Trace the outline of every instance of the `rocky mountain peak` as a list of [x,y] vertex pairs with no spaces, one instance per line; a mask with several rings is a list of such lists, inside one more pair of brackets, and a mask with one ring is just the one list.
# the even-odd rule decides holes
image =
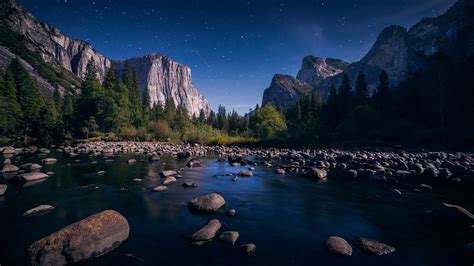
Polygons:
[[296,101],[303,95],[307,95],[311,93],[314,89],[311,85],[307,83],[289,75],[280,74],[276,74],[273,78],[269,88],[264,91],[262,106],[270,103],[274,104],[277,108],[285,107],[289,106]]
[[297,79],[305,82],[311,84],[319,84],[323,80],[329,77],[334,76],[344,71],[344,70],[349,64],[341,60],[329,58],[325,59],[318,57],[309,55],[303,58],[302,66],[300,70],[297,75]]

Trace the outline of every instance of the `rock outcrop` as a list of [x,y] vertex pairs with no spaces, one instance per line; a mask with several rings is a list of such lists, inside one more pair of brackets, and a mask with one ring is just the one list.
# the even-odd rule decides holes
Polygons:
[[122,61],[117,61],[116,63],[119,70],[124,68],[126,63],[136,71],[142,92],[147,87],[149,91],[150,95],[151,104],[159,104],[164,105],[168,99],[172,99],[176,106],[183,106],[192,114],[199,115],[200,110],[204,110],[204,114],[208,115],[210,111],[210,106],[207,100],[197,89],[192,83],[191,74],[191,69],[187,66],[176,62],[165,56],[158,54],[152,54],[141,57],[137,57]]
[[314,89],[311,85],[305,82],[288,75],[276,74],[273,78],[270,87],[265,90],[263,96],[262,106],[270,103],[274,105],[278,108],[284,107],[288,107],[295,102],[299,100],[301,96],[310,94]]
[[314,85],[319,84],[323,80],[341,73],[346,69],[349,63],[345,62],[342,60],[329,58],[325,59],[318,57],[312,55],[304,57],[301,68],[298,73],[296,77],[298,80],[303,81],[309,84]]

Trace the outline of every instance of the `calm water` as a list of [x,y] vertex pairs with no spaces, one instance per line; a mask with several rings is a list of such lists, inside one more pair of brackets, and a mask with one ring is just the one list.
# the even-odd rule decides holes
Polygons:
[[[474,209],[473,195],[459,189],[435,187],[431,192],[417,192],[409,186],[398,186],[404,195],[393,193],[390,186],[359,180],[351,180],[331,175],[325,183],[291,175],[281,176],[262,166],[257,166],[252,178],[240,178],[238,182],[232,182],[230,177],[221,174],[238,172],[246,167],[234,168],[213,159],[202,159],[206,166],[201,168],[185,169],[182,173],[183,177],[163,192],[154,192],[149,189],[160,184],[159,170],[184,167],[186,162],[163,156],[162,161],[152,164],[146,161],[130,165],[126,164],[129,158],[146,159],[135,155],[126,155],[114,159],[114,163],[106,163],[103,158],[91,159],[83,156],[79,163],[58,154],[49,155],[58,159],[58,164],[43,167],[43,172],[54,171],[55,175],[43,182],[29,186],[0,180],[9,185],[6,195],[0,198],[0,265],[21,265],[25,263],[27,247],[33,242],[69,224],[106,209],[115,209],[127,218],[131,229],[129,239],[116,250],[89,264],[94,265],[112,264],[117,265],[385,265],[462,265],[454,248],[465,240],[458,236],[450,238],[444,231],[433,228],[424,212],[444,201],[462,205],[470,210]],[[221,230],[235,230],[241,233],[237,244],[252,242],[257,245],[257,252],[251,256],[242,256],[237,248],[232,248],[215,240],[201,247],[193,246],[187,238],[211,218],[218,218],[224,226]],[[373,238],[394,246],[398,250],[393,254],[377,257],[362,252],[353,245],[353,256],[341,258],[329,255],[322,246],[329,235],[338,235],[350,241],[359,236]],[[227,217],[223,211],[207,215],[192,214],[185,204],[194,197],[212,192],[220,192],[227,201],[226,208],[236,208],[237,217]],[[22,217],[25,211],[41,204],[49,204],[57,207],[53,211],[40,216]],[[199,182],[199,188],[184,188],[180,185],[185,181]],[[18,165],[42,159],[32,157],[13,162]],[[140,183],[133,182],[132,178],[146,178]],[[103,177],[95,174],[100,170],[107,171]],[[121,187],[129,188],[127,192],[120,192]]]

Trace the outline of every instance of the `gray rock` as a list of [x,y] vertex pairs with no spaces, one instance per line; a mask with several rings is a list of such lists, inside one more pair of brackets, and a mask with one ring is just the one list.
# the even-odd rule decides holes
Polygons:
[[161,177],[164,178],[172,176],[175,176],[179,174],[176,171],[172,170],[164,170],[166,171],[161,171],[160,174]]
[[226,213],[228,216],[233,217],[236,215],[236,210],[234,209],[229,209]]
[[163,185],[159,185],[161,186],[158,186],[154,188],[153,187],[153,191],[158,192],[160,192],[168,189],[168,187]]
[[320,180],[325,180],[327,177],[327,171],[323,169],[315,168],[311,168],[308,173],[309,176],[313,178],[316,178]]
[[221,223],[216,219],[212,219],[205,225],[200,229],[193,234],[191,238],[193,242],[201,242],[208,241],[212,240],[215,236],[215,234],[219,231],[221,227]]
[[175,177],[171,176],[168,177],[167,177],[163,180],[162,184],[165,185],[167,185],[173,183],[177,181]]
[[435,221],[439,222],[446,225],[450,225],[457,229],[467,228],[474,224],[474,215],[463,207],[446,203],[443,203],[439,206],[433,210],[432,215],[435,217]]
[[40,205],[36,207],[28,210],[23,214],[23,216],[27,216],[42,213],[47,212],[51,210],[55,209],[55,207],[50,205]]
[[220,234],[219,239],[220,240],[224,242],[233,246],[239,237],[239,233],[236,231],[227,231]]
[[48,175],[44,173],[40,172],[29,172],[31,173],[27,173],[20,175],[20,177],[22,180],[27,182],[32,181],[43,179],[44,179],[48,178]]
[[46,158],[41,161],[45,164],[55,164],[57,161],[57,159],[53,158]]
[[326,240],[325,245],[329,252],[330,252],[337,255],[350,256],[352,255],[352,249],[348,242],[344,239],[340,237],[336,236],[331,236]]
[[11,173],[19,171],[19,168],[16,166],[12,164],[4,164],[4,165],[1,172],[4,173]]
[[129,165],[134,164],[137,162],[136,159],[129,159],[127,162]]
[[284,169],[280,168],[279,168],[275,170],[275,173],[282,175],[286,173]]
[[348,171],[347,169],[347,176],[354,178],[356,178],[358,176],[358,172],[357,171],[353,169],[349,169]]
[[98,170],[97,175],[103,175],[107,172],[105,171],[99,171]]
[[244,244],[240,246],[240,248],[243,254],[249,255],[253,254],[256,250],[256,245],[252,243],[247,243],[249,244]]
[[188,167],[201,167],[202,164],[200,160],[198,159],[192,159],[188,161],[186,165]]
[[189,188],[193,188],[198,187],[198,184],[193,182],[184,182],[183,185],[183,187]]
[[395,248],[386,244],[379,242],[375,240],[363,238],[358,238],[355,242],[358,247],[362,249],[362,250],[371,254],[378,255],[383,255],[395,252]]
[[80,221],[70,225],[54,233],[39,240],[31,245],[28,250],[28,259],[27,261],[29,265],[61,265],[75,263],[96,258],[107,253],[116,248],[124,241],[128,238],[130,230],[127,220],[118,212],[111,210],[108,210],[92,215]]
[[243,170],[239,172],[238,175],[244,177],[249,177],[253,176],[253,173],[249,170]]
[[211,194],[198,197],[197,197],[190,201],[188,205],[191,210],[199,212],[210,212],[218,210],[220,208],[225,205],[225,201],[224,198],[220,195],[216,193]]
[[5,194],[8,187],[8,186],[4,184],[0,184],[0,196],[3,196]]

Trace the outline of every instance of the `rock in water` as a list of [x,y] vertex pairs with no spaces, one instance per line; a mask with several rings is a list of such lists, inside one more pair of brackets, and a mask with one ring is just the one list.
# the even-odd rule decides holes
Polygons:
[[383,255],[395,252],[395,248],[391,246],[385,244],[374,240],[363,238],[358,238],[356,241],[356,245],[363,250],[369,253],[376,255]]
[[37,214],[42,213],[55,209],[55,207],[50,205],[41,205],[26,211],[23,215],[23,216],[27,216]]
[[136,163],[136,159],[129,159],[127,162],[129,165],[134,164]]
[[247,243],[249,244],[244,244],[240,246],[241,251],[245,254],[248,255],[249,255],[255,252],[256,250],[256,245],[252,243]]
[[0,184],[0,196],[3,196],[5,193],[7,189],[7,185],[3,184]]
[[48,178],[48,175],[44,173],[40,172],[31,172],[29,173],[23,174],[19,177],[23,180],[28,182],[31,181],[43,179]]
[[179,174],[176,171],[172,170],[166,170],[161,172],[160,171],[160,176],[163,178],[169,177],[171,176],[175,176]]
[[52,234],[41,239],[30,246],[28,250],[28,264],[33,265],[61,265],[75,263],[86,260],[96,258],[118,247],[124,241],[128,238],[130,229],[126,218],[116,211],[111,210],[107,210],[88,217],[80,221],[70,225]]
[[44,162],[42,163],[49,164],[55,164],[57,161],[57,159],[53,158],[46,158],[42,160]]
[[193,234],[191,238],[193,242],[197,242],[210,241],[220,229],[221,227],[221,223],[216,219],[212,219],[204,226]]
[[225,205],[225,201],[223,197],[217,193],[213,193],[208,195],[197,197],[190,201],[188,205],[189,207],[192,211],[203,212],[210,212],[218,210],[220,208]]
[[239,237],[239,233],[235,231],[228,231],[224,232],[220,235],[219,240],[223,241],[224,242],[233,246]]
[[4,165],[1,172],[4,173],[10,173],[19,171],[19,168],[16,166],[12,164],[4,164]]
[[253,173],[249,170],[243,170],[239,172],[238,175],[244,177],[249,177],[253,176]]
[[281,175],[286,173],[284,169],[280,168],[276,169],[275,172],[277,174],[281,174]]
[[153,191],[160,192],[168,189],[168,187],[163,185],[159,185],[161,186],[158,186],[154,188],[153,187]]
[[184,182],[183,185],[183,187],[188,188],[193,188],[198,187],[198,184],[193,182]]
[[326,180],[327,178],[327,171],[323,169],[315,168],[311,168],[311,170],[309,172],[310,177],[316,178],[320,180]]
[[186,166],[189,167],[201,167],[202,163],[201,162],[199,159],[191,159],[191,160],[187,162]]
[[166,176],[165,180],[163,180],[162,184],[165,185],[167,185],[173,183],[177,181],[175,177],[171,176],[167,177]]
[[229,209],[226,213],[228,216],[233,217],[236,215],[236,210],[234,209]]
[[352,255],[352,249],[348,242],[344,239],[340,237],[336,236],[331,236],[326,240],[325,245],[329,252],[330,252],[337,255],[350,256]]

